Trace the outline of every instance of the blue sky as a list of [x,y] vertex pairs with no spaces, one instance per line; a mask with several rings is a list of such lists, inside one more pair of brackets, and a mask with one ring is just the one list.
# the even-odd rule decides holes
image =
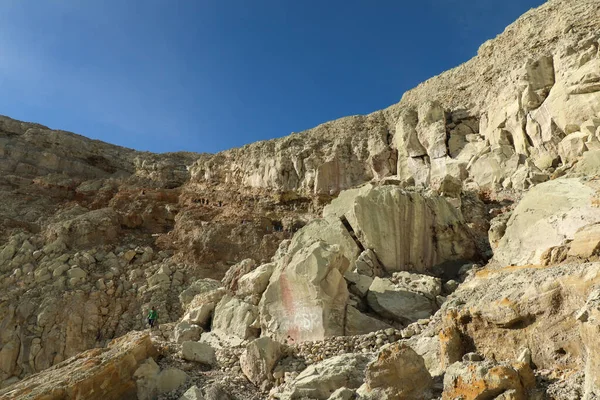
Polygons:
[[406,90],[474,56],[480,44],[496,35],[528,9],[541,5],[545,0],[422,0],[418,2],[394,0],[0,0],[0,114],[35,122],[131,148],[156,152],[179,151],[214,152],[264,139],[285,136],[346,115],[364,114],[395,104]]

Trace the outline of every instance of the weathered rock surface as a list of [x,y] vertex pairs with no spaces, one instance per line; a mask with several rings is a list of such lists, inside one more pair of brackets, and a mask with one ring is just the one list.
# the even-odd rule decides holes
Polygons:
[[281,351],[280,344],[267,337],[261,337],[248,344],[244,352],[240,358],[240,365],[243,372],[250,381],[259,387],[265,381],[269,381],[273,379],[272,372],[274,367],[281,355]]
[[549,267],[534,266],[491,268],[477,272],[473,279],[461,285],[453,295],[455,303],[461,306],[441,310],[444,316],[443,326],[457,329],[485,359],[512,361],[519,357],[522,348],[530,349],[533,364],[540,368],[582,369],[585,362],[583,355],[586,351],[580,332],[580,324],[575,317],[585,304],[588,294],[592,292],[600,273],[600,264],[596,263],[566,264]]
[[600,254],[600,222],[599,224],[587,225],[579,229],[575,234],[572,242],[570,243],[568,255],[576,257],[587,258]]
[[500,364],[485,362],[473,362],[455,363],[448,368],[444,379],[444,390],[442,399],[449,400],[458,398],[471,399],[497,398],[505,393],[509,397],[499,397],[517,400],[530,400],[529,391],[535,387],[535,378],[529,366],[521,363],[507,364]]
[[349,266],[349,262],[341,253],[338,246],[330,246],[322,242],[314,243],[283,259],[273,274],[269,285],[264,293],[260,303],[260,311],[261,325],[264,331],[273,334],[276,339],[284,341],[290,338],[296,341],[319,340],[327,336],[344,335],[345,308],[349,294],[343,275]]
[[430,399],[432,395],[431,391],[433,383],[432,378],[425,366],[424,360],[411,348],[404,344],[391,344],[382,349],[375,360],[368,364],[366,371],[365,387],[360,390],[373,398],[379,397],[390,399]]
[[585,347],[586,361],[585,370],[584,399],[593,399],[600,396],[600,379],[599,370],[600,364],[599,360],[600,354],[596,338],[600,330],[600,289],[595,288],[589,295],[585,305],[578,313],[577,317],[581,324],[581,336]]
[[321,363],[310,366],[297,376],[297,377],[291,384],[292,388],[286,394],[290,399],[306,397],[321,400],[327,400],[333,392],[342,387],[351,388],[358,388],[364,381],[365,368],[372,357],[366,355],[348,354],[331,358]]
[[156,350],[152,344],[149,336],[137,333],[132,333],[113,342],[108,348],[90,350],[68,360],[39,374],[26,379],[6,389],[0,390],[0,397],[5,398],[29,400],[30,399],[99,399],[110,399],[135,398],[137,394],[136,384],[134,380],[134,373],[141,364],[149,357],[156,355]]
[[360,312],[359,310],[352,306],[347,306],[346,310],[345,331],[345,335],[351,336],[367,334],[373,332],[392,328],[389,324],[378,319]]
[[537,264],[541,263],[541,255],[548,249],[566,244],[566,240],[572,240],[579,229],[587,225],[600,222],[600,208],[596,206],[594,202],[598,195],[599,183],[594,181],[586,182],[576,179],[559,179],[538,185],[529,191],[519,203],[513,212],[507,224],[506,231],[499,243],[493,258],[499,263],[505,265],[518,265]]
[[435,295],[431,299],[425,295],[402,285],[398,285],[388,279],[383,279],[376,277],[370,287],[367,296],[367,301],[369,305],[375,312],[384,317],[390,319],[403,323],[407,323],[414,322],[420,319],[429,318],[437,308],[435,301]]
[[258,321],[259,315],[257,307],[251,304],[242,301],[238,298],[226,295],[217,305],[214,311],[214,316],[212,326],[214,331],[223,333],[229,335],[233,335],[243,339],[255,338],[258,334],[259,323]]
[[203,395],[201,390],[196,386],[192,386],[178,399],[181,400],[203,400],[205,399]]
[[187,360],[201,363],[209,365],[212,365],[216,363],[215,351],[210,345],[203,343],[192,341],[185,341],[182,345],[182,357]]
[[443,197],[407,191],[394,186],[383,186],[375,188],[355,190],[339,201],[335,201],[323,211],[325,216],[336,216],[345,218],[364,247],[372,249],[387,272],[407,270],[415,272],[423,272],[447,261],[468,260],[476,257],[475,245],[459,211],[453,208]]
[[[239,357],[247,341],[262,333],[291,346],[275,367],[274,385],[312,393],[319,398],[352,396],[365,379],[363,364],[350,360],[335,367],[327,363],[341,353],[376,352],[383,344],[403,339],[421,356],[429,374],[449,378],[445,398],[520,398],[544,396],[560,400],[598,397],[596,295],[598,278],[597,229],[600,200],[597,177],[600,170],[600,22],[598,0],[551,0],[520,18],[496,38],[483,44],[473,59],[406,92],[400,103],[370,115],[342,118],[304,132],[211,155],[184,153],[154,155],[116,147],[68,133],[0,117],[0,385],[24,398],[83,397],[98,386],[92,397],[149,396],[174,389],[160,396],[177,399],[190,386],[202,387],[205,399],[246,398],[259,391],[243,377]],[[158,307],[159,326],[151,332],[165,354],[157,365],[142,351],[119,358],[137,339],[105,349],[111,339],[146,327],[145,317],[150,306]],[[200,366],[180,360],[178,341],[195,340],[202,329],[201,342],[215,344],[217,364]],[[530,393],[529,379],[514,359],[536,367],[537,389]],[[385,378],[374,392],[393,396],[400,389]],[[443,282],[401,275],[400,270],[442,276]],[[205,385],[204,368],[224,381]],[[494,252],[493,263],[483,268],[473,268],[473,261],[485,262]],[[396,378],[395,361],[380,367]]]

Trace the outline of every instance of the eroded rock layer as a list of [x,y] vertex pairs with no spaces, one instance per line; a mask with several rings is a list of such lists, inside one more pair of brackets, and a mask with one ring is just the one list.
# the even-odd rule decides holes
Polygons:
[[[600,1],[552,0],[523,16],[496,38],[483,44],[475,58],[406,92],[399,103],[370,115],[342,118],[303,132],[214,154],[173,153],[156,155],[127,149],[0,116],[0,397],[18,399],[121,399],[326,399],[596,399],[600,394],[598,375],[600,216]],[[158,311],[158,326],[143,335],[149,308]]]

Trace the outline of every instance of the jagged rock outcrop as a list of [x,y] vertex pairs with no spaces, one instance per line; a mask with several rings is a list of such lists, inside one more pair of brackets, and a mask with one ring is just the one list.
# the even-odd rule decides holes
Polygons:
[[[378,393],[393,398],[410,386],[411,397],[520,398],[545,395],[558,400],[597,397],[597,296],[599,236],[600,106],[599,1],[551,0],[520,18],[496,38],[483,44],[475,58],[406,92],[398,104],[369,115],[343,118],[304,132],[211,155],[184,153],[154,155],[113,146],[68,133],[0,117],[0,378],[4,393],[35,397],[39,391],[66,397],[101,387],[88,397],[151,396],[160,392],[175,399],[195,384],[203,388],[188,395],[222,399],[247,396],[231,388],[255,388],[327,399]],[[157,363],[149,360],[148,341],[131,334],[107,349],[109,340],[146,326],[145,316],[150,305],[158,308],[159,328],[152,334],[165,356]],[[262,335],[259,341],[281,341],[281,358],[249,350],[242,369],[238,359],[249,341]],[[233,378],[229,387],[203,382],[202,367]],[[370,353],[395,340],[403,342],[379,354],[379,360],[366,367]],[[420,378],[399,387],[406,361]],[[444,390],[430,383],[429,374],[446,383]],[[116,385],[101,385],[109,377]]]
[[576,179],[560,179],[538,185],[529,191],[518,204],[507,223],[506,230],[495,251],[494,259],[504,265],[515,265],[538,264],[542,262],[542,254],[549,249],[566,245],[568,240],[573,240],[577,231],[581,228],[600,222],[600,208],[595,204],[595,200],[600,196],[600,184],[596,181],[583,181]]
[[361,247],[373,250],[383,267],[388,273],[405,270],[417,272],[425,272],[447,262],[471,260],[477,257],[476,247],[461,214],[442,197],[432,194],[407,191],[395,186],[390,185],[373,188],[369,186],[353,190],[343,194],[324,209],[324,217],[339,217],[348,224],[352,233],[356,235]]
[[433,383],[431,376],[425,366],[423,358],[407,345],[394,344],[384,347],[379,353],[377,359],[367,365],[365,377],[365,384],[358,392],[368,398],[405,399],[410,400],[429,399],[432,395],[431,390]]
[[0,390],[0,397],[8,399],[21,399],[26,400],[43,399],[47,400],[72,399],[108,399],[135,398],[137,391],[134,374],[138,367],[147,359],[158,354],[148,335],[133,333],[112,342],[107,348],[90,350],[28,379],[22,381],[8,388]]
[[444,385],[443,400],[449,400],[460,398],[472,400],[486,398],[524,400],[532,398],[530,392],[535,386],[535,378],[529,366],[523,363],[505,364],[499,364],[487,362],[457,362],[449,367],[444,378]]
[[367,365],[371,359],[370,355],[347,354],[340,356],[334,357],[315,365],[309,367],[305,370],[293,381],[289,390],[284,392],[282,396],[283,399],[292,399],[306,397],[322,400],[327,400],[332,393],[339,388],[343,387],[350,388],[358,388],[364,380],[364,375]]

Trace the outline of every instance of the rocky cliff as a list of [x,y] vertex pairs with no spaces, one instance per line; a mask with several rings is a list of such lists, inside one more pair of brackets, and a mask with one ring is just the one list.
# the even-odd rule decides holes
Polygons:
[[[406,92],[399,103],[370,115],[342,118],[303,132],[214,154],[150,154],[122,148],[43,126],[0,118],[0,399],[162,398],[204,399],[561,399],[600,399],[598,334],[600,222],[600,1],[550,1],[521,17],[496,38],[483,44],[475,58]],[[144,334],[146,312],[153,305],[159,313],[158,327]]]

